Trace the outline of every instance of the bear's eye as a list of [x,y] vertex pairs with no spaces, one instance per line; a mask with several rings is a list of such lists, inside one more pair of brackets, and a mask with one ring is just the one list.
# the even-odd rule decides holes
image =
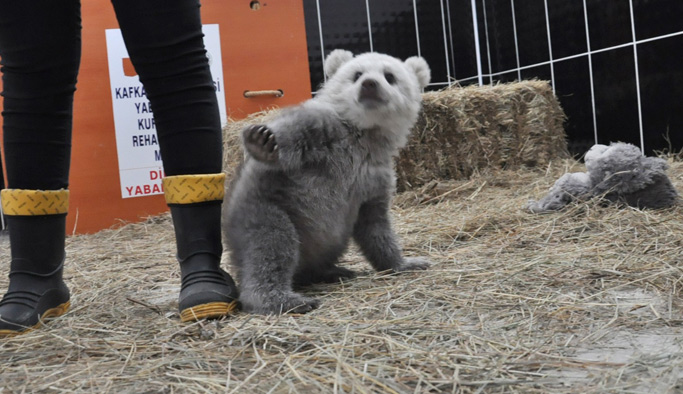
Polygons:
[[354,82],[355,82],[362,76],[362,72],[357,72],[354,74],[353,81]]
[[390,73],[391,72],[387,72],[384,74],[385,78],[389,84],[393,84],[396,82],[396,78],[395,78],[394,74]]

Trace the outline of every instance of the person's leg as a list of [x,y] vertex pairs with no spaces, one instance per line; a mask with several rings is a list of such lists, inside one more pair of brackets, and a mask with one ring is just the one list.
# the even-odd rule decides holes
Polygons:
[[68,207],[68,176],[70,163],[73,98],[80,59],[81,36],[80,2],[43,0],[33,1],[9,0],[0,2],[0,63],[3,80],[3,133],[8,189],[2,191],[2,205],[9,231],[11,255],[9,287],[0,304],[0,336],[13,335],[39,325],[42,319],[63,314],[69,307],[69,290],[61,279],[64,258],[65,220]]
[[[204,45],[198,0],[150,0],[142,1],[112,0],[129,56],[144,86],[153,111],[165,170],[164,191],[173,217],[182,281],[179,303],[182,321],[187,321],[226,315],[236,306],[237,290],[231,277],[220,268],[220,257],[222,252],[220,220],[223,191],[222,154],[222,135],[217,100]],[[175,193],[180,188],[184,193]]]
[[198,0],[148,0],[142,1],[112,0],[127,50],[152,105],[164,166],[165,174],[170,176],[192,174],[219,173],[222,169],[222,139],[220,118],[216,96],[203,41]]

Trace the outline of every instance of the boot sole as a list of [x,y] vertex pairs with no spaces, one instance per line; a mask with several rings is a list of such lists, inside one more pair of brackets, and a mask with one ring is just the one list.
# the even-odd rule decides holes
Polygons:
[[70,301],[68,301],[56,307],[46,310],[41,316],[38,323],[30,327],[28,327],[21,331],[9,330],[6,329],[0,330],[0,337],[11,337],[27,333],[31,331],[40,327],[43,323],[49,319],[53,318],[58,317],[66,313],[70,307]]
[[199,305],[185,309],[180,312],[180,316],[181,322],[185,322],[196,321],[204,319],[219,318],[227,315],[237,308],[237,301],[233,301],[229,303],[223,302],[215,302]]

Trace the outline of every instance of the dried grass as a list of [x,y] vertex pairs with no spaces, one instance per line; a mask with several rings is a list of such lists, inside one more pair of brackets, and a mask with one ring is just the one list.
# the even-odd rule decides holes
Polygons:
[[[544,169],[522,169],[476,174],[469,179],[434,183],[397,196],[393,215],[408,255],[428,255],[436,262],[429,271],[396,275],[373,272],[354,249],[345,256],[344,264],[361,272],[358,278],[341,284],[313,286],[306,292],[323,300],[320,308],[307,315],[271,317],[238,314],[220,321],[180,324],[176,308],[179,276],[175,261],[172,225],[166,215],[113,230],[68,238],[66,280],[73,292],[73,310],[42,329],[0,341],[0,392],[180,392],[184,393],[351,392],[557,393],[676,392],[683,390],[683,206],[655,212],[601,206],[594,202],[570,205],[566,210],[548,215],[530,215],[521,209],[529,198],[539,197],[564,171],[576,171],[580,163],[560,159]],[[672,163],[671,178],[679,190],[683,190],[683,162]],[[3,261],[9,259],[6,239],[1,242]],[[0,276],[0,288],[7,288],[6,275]]]

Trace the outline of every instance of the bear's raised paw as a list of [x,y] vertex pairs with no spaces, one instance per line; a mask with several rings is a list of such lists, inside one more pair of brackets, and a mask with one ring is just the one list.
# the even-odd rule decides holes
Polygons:
[[245,148],[249,154],[258,161],[270,163],[277,162],[278,158],[278,146],[276,142],[274,133],[265,125],[249,125],[243,131],[243,139]]

